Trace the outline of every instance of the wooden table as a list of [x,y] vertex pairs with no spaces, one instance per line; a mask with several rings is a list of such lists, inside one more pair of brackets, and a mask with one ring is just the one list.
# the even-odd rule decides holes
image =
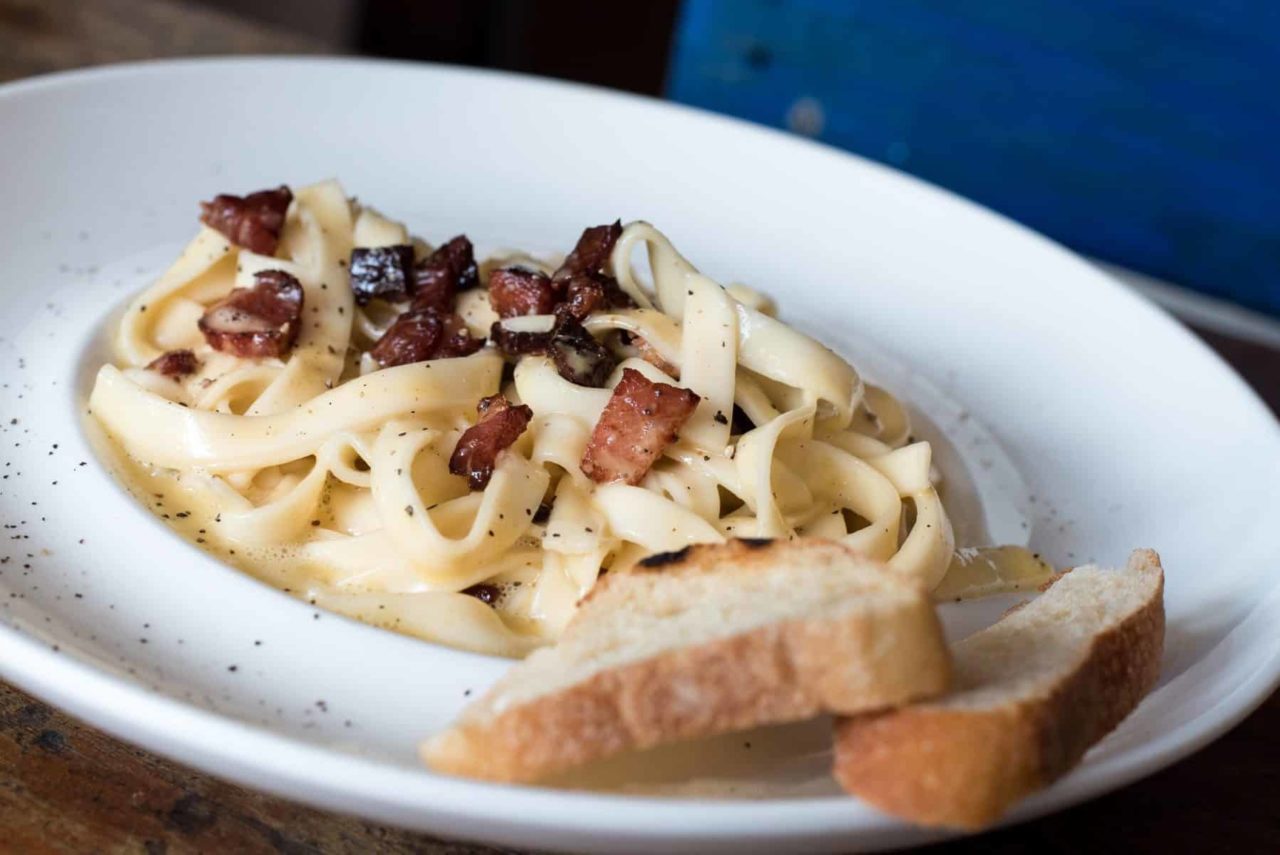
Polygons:
[[[447,842],[299,806],[213,779],[117,741],[0,682],[0,851],[28,853],[132,852],[421,853],[485,853],[499,850]],[[1120,845],[1131,851],[1275,851],[1280,848],[1280,753],[1275,735],[1280,729],[1280,695],[1274,696],[1237,728],[1204,751],[1159,774],[1109,796],[1041,820],[949,845],[951,849],[993,852],[1110,850]],[[169,0],[0,0],[0,81],[73,66],[193,53],[316,52],[327,46]],[[1280,411],[1280,351],[1204,332],[1205,337]]]
[[174,0],[0,0],[0,82],[76,67],[168,57],[226,54],[313,53],[329,51],[330,46],[267,26]]

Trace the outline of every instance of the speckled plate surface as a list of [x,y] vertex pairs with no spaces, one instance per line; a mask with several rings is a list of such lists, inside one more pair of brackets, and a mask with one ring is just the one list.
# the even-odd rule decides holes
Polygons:
[[[1280,549],[1280,430],[1243,383],[1180,326],[1060,248],[968,203],[852,157],[735,122],[636,98],[507,76],[420,66],[329,60],[242,60],[152,64],[46,78],[0,88],[0,520],[0,675],[115,734],[219,775],[314,804],[449,835],[520,846],[608,851],[873,848],[930,839],[837,793],[821,776],[793,787],[796,768],[821,769],[823,737],[811,728],[771,734],[773,750],[737,762],[738,796],[706,800],[491,786],[436,777],[417,766],[413,747],[502,671],[506,662],[432,646],[319,612],[222,565],[187,545],[118,488],[92,457],[80,421],[106,318],[172,256],[194,227],[195,202],[214,193],[337,175],[353,191],[430,236],[465,231],[479,242],[559,247],[584,224],[618,216],[651,219],[713,276],[748,281],[779,296],[786,318],[853,354],[872,341],[989,426],[1028,486],[1031,544],[1056,562],[1120,561],[1134,545],[1159,548],[1167,566],[1168,643],[1161,686],[1074,774],[1017,809],[1014,820],[1060,808],[1147,774],[1204,744],[1249,712],[1280,676],[1280,578],[1273,566]],[[952,626],[982,624],[1000,604],[949,610]],[[979,443],[960,450],[975,472],[992,460]]]

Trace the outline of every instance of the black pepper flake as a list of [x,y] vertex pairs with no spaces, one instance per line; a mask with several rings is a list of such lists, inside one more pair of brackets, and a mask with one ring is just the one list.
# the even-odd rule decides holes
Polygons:
[[714,421],[718,423],[727,425],[730,421],[728,419],[722,411],[717,411],[714,417]]
[[230,672],[235,672],[239,669],[237,665],[229,665],[227,669]]
[[409,516],[413,516],[414,510],[411,505],[406,505],[404,509],[405,513]]

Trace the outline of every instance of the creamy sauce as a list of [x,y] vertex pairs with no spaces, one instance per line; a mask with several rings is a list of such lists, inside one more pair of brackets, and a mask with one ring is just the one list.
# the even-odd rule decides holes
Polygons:
[[[182,472],[144,464],[127,455],[93,418],[85,418],[85,429],[99,458],[135,499],[182,537],[218,559],[296,598],[378,627],[427,640],[435,640],[442,615],[441,604],[427,591],[411,594],[331,590],[315,583],[324,578],[324,565],[307,558],[296,545],[261,547],[242,543],[226,535],[215,503],[210,501],[208,491],[194,487]],[[1008,546],[983,548],[960,546],[947,577],[935,594],[942,601],[1035,588],[1052,577],[1053,568],[1023,547]],[[944,445],[938,460],[943,473],[942,492],[961,543],[971,543],[987,531],[986,517],[976,498],[980,493],[998,493],[997,485],[976,483],[956,449]],[[528,650],[546,642],[535,627],[509,614],[501,618]],[[530,597],[532,587],[513,575],[502,593],[509,598]],[[476,646],[484,651],[483,638],[477,634]],[[476,601],[483,610],[491,607]]]
[[[463,639],[472,650],[495,655],[522,655],[547,641],[532,624],[498,610],[471,596],[426,590],[408,593],[368,591],[337,591],[316,583],[325,577],[323,565],[306,557],[297,545],[262,547],[245,544],[227,535],[215,503],[211,501],[207,491],[191,484],[191,478],[178,471],[144,464],[127,455],[91,416],[84,420],[85,431],[98,458],[137,501],[183,538],[216,558],[265,583],[310,604],[377,627],[434,642]],[[507,583],[513,600],[521,596],[522,581],[514,578]],[[504,640],[499,646],[492,643],[494,637]]]
[[[209,228],[201,230],[170,269],[126,308],[90,395],[99,454],[138,501],[193,543],[225,562],[305,601],[387,629],[467,649],[514,656],[557,636],[603,567],[621,573],[644,554],[735,536],[834,536],[932,589],[949,570],[956,530],[961,545],[1012,541],[1007,523],[1022,499],[1013,467],[971,467],[973,425],[946,417],[958,407],[906,378],[890,387],[924,403],[914,421],[889,391],[863,383],[857,370],[819,342],[775,319],[768,299],[739,285],[727,291],[696,271],[657,229],[640,221],[624,227],[609,264],[621,287],[643,308],[594,313],[587,323],[595,335],[636,334],[659,359],[625,358],[611,378],[632,369],[654,382],[678,382],[701,397],[672,448],[639,486],[591,483],[578,461],[611,391],[570,384],[545,357],[524,356],[506,386],[495,352],[359,373],[352,357],[381,336],[390,315],[360,309],[340,282],[352,246],[406,243],[405,227],[353,203],[335,181],[299,189],[275,259],[242,252]],[[249,284],[255,271],[276,266],[298,278],[306,296],[307,322],[287,359],[247,361],[212,351],[194,321],[232,287]],[[503,454],[489,486],[474,492],[448,473],[450,450],[474,415],[475,399],[500,389],[538,414],[512,453]],[[1018,549],[1005,549],[986,562],[995,575],[978,580],[985,591],[1026,577]],[[196,373],[167,379],[144,367],[174,346],[194,350]],[[458,311],[481,337],[495,318],[480,291],[461,296]],[[645,246],[657,311],[628,259]],[[738,401],[756,429],[733,435],[727,415]],[[545,329],[550,317],[507,321],[512,329]],[[554,488],[555,508],[544,525],[533,518]],[[986,456],[1004,460],[993,443]]]

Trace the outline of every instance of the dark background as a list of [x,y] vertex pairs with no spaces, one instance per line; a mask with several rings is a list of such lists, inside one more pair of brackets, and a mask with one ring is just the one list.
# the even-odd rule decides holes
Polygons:
[[1272,316],[1280,316],[1280,223],[1274,212],[1280,192],[1280,159],[1273,139],[1280,123],[1280,4],[1270,0],[883,0],[662,0],[639,3],[509,0],[318,0],[299,13],[299,0],[204,0],[324,39],[349,52],[522,71],[655,95],[804,134],[915,174],[987,205],[1082,252]]
[[991,207],[1088,256],[1179,285],[1192,295],[1263,314],[1272,343],[1280,338],[1280,217],[1280,159],[1274,139],[1280,124],[1280,4],[1272,0],[748,0],[653,0],[634,4],[580,0],[40,0],[0,0],[0,80],[68,67],[159,56],[235,53],[349,53],[520,71],[658,96],[803,134],[909,172]]
[[679,3],[675,0],[656,0],[633,4],[594,0],[556,0],[547,3],[522,0],[279,0],[270,4],[260,0],[199,0],[203,5],[232,12],[315,38],[342,50],[368,55],[503,69],[584,82],[653,95],[662,95]]

